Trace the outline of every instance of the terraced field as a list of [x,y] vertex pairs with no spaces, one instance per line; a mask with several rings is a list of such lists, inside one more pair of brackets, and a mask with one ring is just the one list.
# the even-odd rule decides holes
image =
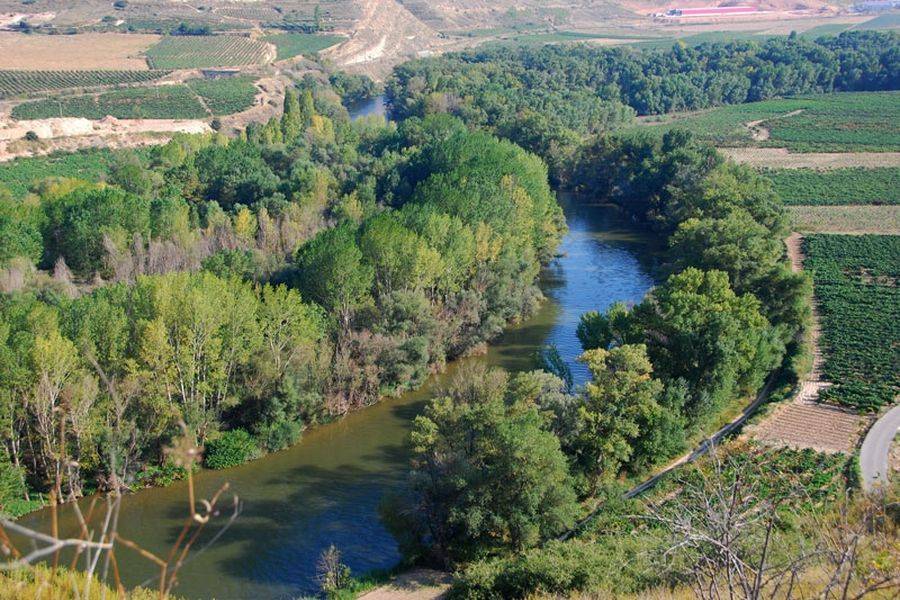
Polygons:
[[900,236],[875,236],[811,235],[804,240],[805,266],[813,275],[815,293],[821,315],[823,348],[825,356],[823,374],[833,385],[822,392],[820,399],[861,411],[873,411],[892,403],[900,390],[900,347],[896,344],[900,336],[900,265]]
[[137,71],[133,70],[119,71],[96,70],[90,71],[22,71],[0,70],[0,98],[23,96],[37,93],[133,84],[149,82],[159,79],[170,73],[166,70]]
[[264,42],[241,36],[220,35],[222,36],[165,36],[159,43],[147,50],[146,54],[149,66],[154,69],[183,69],[249,65],[266,63],[271,59],[269,46]]

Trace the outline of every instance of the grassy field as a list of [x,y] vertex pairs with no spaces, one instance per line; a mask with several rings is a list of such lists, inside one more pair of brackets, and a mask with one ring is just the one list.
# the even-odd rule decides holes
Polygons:
[[[241,111],[252,105],[256,94],[253,77],[246,76],[231,79],[191,80],[185,85],[171,85],[122,89],[96,94],[52,98],[24,103],[13,108],[11,116],[16,119],[40,119],[58,117],[81,117],[91,119],[100,119],[108,115],[122,119],[145,118],[172,119],[188,119],[205,118],[211,114],[218,116]],[[208,113],[204,104],[210,109]]]
[[[56,177],[77,178],[92,181],[101,181],[109,170],[110,162],[117,151],[105,149],[93,149],[70,153],[60,153],[42,157],[22,158],[0,164],[0,184],[10,190],[15,197],[23,197],[32,185],[48,177]],[[146,151],[140,149],[133,151],[140,155]]]
[[153,81],[166,75],[170,72],[164,70],[142,71],[20,71],[2,70],[0,74],[0,98],[6,98],[48,92],[109,86],[123,85]]
[[820,206],[799,205],[787,207],[793,219],[795,230],[802,232],[833,233],[861,233],[900,234],[900,206],[894,205],[877,206],[873,205],[838,206]]
[[345,40],[345,37],[337,35],[307,34],[299,33],[283,33],[266,36],[260,39],[275,45],[277,50],[276,60],[285,60],[299,55],[312,54],[333,46]]
[[269,51],[267,43],[245,37],[223,35],[219,36],[168,36],[146,51],[147,60],[152,69],[182,69],[261,64],[266,61]]
[[773,183],[777,191],[785,203],[791,205],[831,205],[900,204],[900,168],[882,168],[874,169],[852,168],[844,168],[825,171],[809,169],[789,169],[767,170],[763,172]]
[[900,274],[900,236],[873,236],[811,235],[804,240],[804,248],[807,258],[803,267],[813,274],[814,288],[821,315],[825,356],[824,374],[834,385],[823,391],[822,399],[864,411],[876,410],[893,402],[900,388],[900,345],[900,289],[897,285]]
[[[870,151],[879,152],[900,150],[900,92],[863,92],[830,94],[792,99],[781,99],[721,107],[692,113],[660,117],[655,122],[648,119],[646,129],[659,135],[674,127],[688,129],[701,138],[719,146],[753,146],[784,147],[795,152],[853,152]],[[760,127],[768,132],[768,139],[755,139],[746,123],[760,121]]]

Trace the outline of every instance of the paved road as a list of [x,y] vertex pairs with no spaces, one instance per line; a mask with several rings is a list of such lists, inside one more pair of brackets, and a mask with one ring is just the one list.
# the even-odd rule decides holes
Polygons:
[[892,443],[900,427],[900,404],[883,416],[873,425],[867,434],[861,449],[860,460],[864,489],[871,490],[877,484],[888,483],[888,457]]

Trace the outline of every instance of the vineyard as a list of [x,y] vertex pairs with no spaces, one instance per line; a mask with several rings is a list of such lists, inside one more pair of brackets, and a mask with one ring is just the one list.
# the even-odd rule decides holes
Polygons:
[[220,116],[244,110],[253,104],[256,92],[252,77],[241,77],[233,79],[191,80],[185,85],[172,85],[121,89],[98,94],[51,98],[24,103],[13,108],[11,116],[16,119],[41,119],[59,117],[81,117],[95,120],[110,116],[121,119],[151,118],[160,119],[201,119],[211,115]]
[[245,110],[254,103],[257,90],[254,84],[254,77],[242,76],[228,79],[195,79],[187,82],[188,87],[202,99],[213,115],[219,116],[231,114]]
[[805,268],[813,273],[814,287],[821,314],[825,357],[824,374],[834,385],[823,392],[821,399],[864,411],[873,411],[893,403],[900,389],[900,347],[895,343],[900,337],[900,290],[897,286],[900,274],[900,236],[872,236],[813,235],[805,239],[804,246],[806,257]]
[[224,35],[218,36],[165,36],[161,41],[146,51],[148,63],[152,69],[182,69],[263,64],[270,58],[270,49],[267,43],[245,37]]
[[2,70],[0,74],[0,98],[29,95],[34,93],[109,86],[143,83],[155,80],[167,75],[170,71],[162,70],[139,71],[135,70],[118,71],[16,71]]
[[765,175],[772,180],[776,190],[785,203],[791,205],[823,205],[900,204],[900,168],[878,168],[874,169],[852,168],[843,168],[825,171],[809,169],[781,169],[764,171]]
[[329,35],[294,33],[284,33],[265,36],[261,40],[274,44],[277,50],[277,60],[284,60],[306,54],[313,54],[342,42],[347,38],[337,35]]
[[[770,100],[739,105],[733,105],[670,117],[661,117],[639,128],[661,136],[665,131],[675,128],[686,129],[693,132],[700,138],[719,146],[755,146],[784,147],[795,152],[833,152],[894,151],[900,149],[900,92],[857,92],[828,94],[805,98]],[[755,140],[747,125],[751,122],[760,122],[768,137]]]

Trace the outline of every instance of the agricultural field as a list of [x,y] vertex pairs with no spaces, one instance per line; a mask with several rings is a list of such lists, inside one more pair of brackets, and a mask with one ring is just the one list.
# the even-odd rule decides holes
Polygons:
[[149,67],[142,53],[159,41],[159,36],[142,34],[88,33],[73,35],[28,35],[12,32],[0,32],[0,69],[5,70],[53,71],[68,70],[145,70]]
[[219,116],[241,111],[252,105],[257,91],[253,84],[253,78],[248,76],[231,79],[191,80],[185,85],[170,85],[123,89],[97,94],[50,98],[21,104],[13,108],[11,116],[18,120],[63,117],[79,117],[96,120],[108,115],[121,119],[149,118],[162,119],[200,119],[212,115]]
[[900,347],[896,342],[900,337],[900,290],[897,286],[900,272],[900,235],[884,236],[868,235],[854,236],[817,234],[804,239],[805,269],[813,274],[814,291],[819,307],[822,326],[822,345],[825,356],[823,374],[833,385],[822,392],[819,399],[856,409],[862,412],[873,411],[892,403],[900,390]]
[[75,89],[84,89],[105,86],[115,86],[149,82],[163,77],[170,72],[162,70],[141,71],[16,71],[2,70],[0,74],[0,99],[46,92],[52,92]]
[[248,76],[240,76],[226,79],[194,79],[186,82],[188,87],[199,96],[214,116],[221,116],[240,112],[252,106],[258,90],[254,85],[255,78]]
[[[109,171],[111,161],[117,151],[106,149],[92,149],[71,153],[61,153],[38,157],[21,158],[0,164],[0,186],[4,186],[16,197],[23,197],[34,184],[48,177],[58,177],[77,178],[92,181],[101,181]],[[139,155],[146,153],[145,149],[134,150]]]
[[857,233],[900,234],[900,205],[850,205],[840,206],[818,205],[797,205],[787,207],[793,221],[795,230],[801,232],[826,233]]
[[190,89],[182,85],[174,85],[117,90],[99,94],[54,98],[30,102],[16,106],[12,112],[12,117],[19,120],[30,119],[41,119],[57,117],[80,117],[95,120],[110,116],[121,119],[148,118],[177,119],[205,118],[208,114],[197,97]]
[[[900,150],[900,92],[861,92],[828,94],[792,99],[781,99],[721,107],[697,112],[645,121],[648,130],[659,135],[672,128],[688,129],[701,138],[719,146],[751,146],[782,147],[794,152],[880,152]],[[752,131],[747,123],[758,123]]]
[[900,167],[871,169],[857,168],[843,168],[824,171],[809,169],[786,169],[768,170],[762,171],[773,183],[782,200],[789,205],[831,205],[900,204]]
[[263,64],[271,58],[269,44],[245,37],[223,35],[219,36],[168,36],[146,51],[147,62],[153,69],[184,69]]
[[335,35],[292,33],[281,33],[261,37],[263,41],[274,44],[277,50],[276,60],[285,60],[299,55],[314,54],[339,43],[345,40],[345,36]]

